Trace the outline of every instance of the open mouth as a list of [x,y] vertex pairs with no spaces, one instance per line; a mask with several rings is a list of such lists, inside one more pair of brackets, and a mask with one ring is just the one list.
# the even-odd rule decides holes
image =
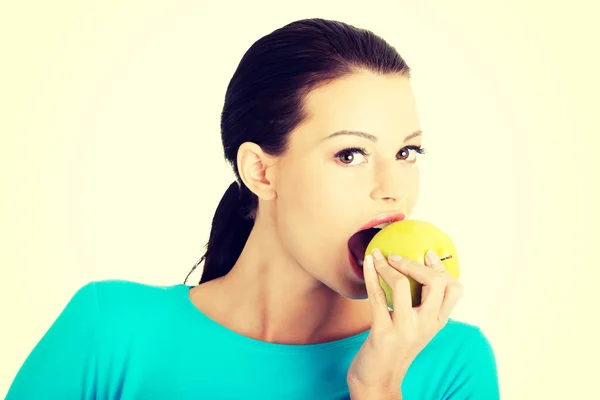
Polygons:
[[392,222],[386,222],[376,226],[359,231],[353,235],[351,237],[348,242],[348,246],[350,253],[355,260],[358,266],[362,267],[364,262],[364,254],[370,242],[375,235],[384,227],[390,224]]

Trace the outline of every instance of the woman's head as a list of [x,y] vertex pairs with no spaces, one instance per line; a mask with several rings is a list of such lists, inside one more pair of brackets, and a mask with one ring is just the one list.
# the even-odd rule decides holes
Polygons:
[[293,22],[258,40],[244,55],[227,89],[220,130],[226,159],[232,164],[237,180],[229,187],[217,209],[213,220],[201,283],[225,275],[235,264],[257,219],[268,219],[281,245],[297,265],[327,285],[351,297],[364,290],[364,284],[351,271],[348,258],[348,240],[358,229],[375,216],[394,212],[411,213],[418,193],[418,173],[414,160],[420,144],[420,127],[409,81],[409,68],[393,47],[372,33],[340,22],[316,19]]

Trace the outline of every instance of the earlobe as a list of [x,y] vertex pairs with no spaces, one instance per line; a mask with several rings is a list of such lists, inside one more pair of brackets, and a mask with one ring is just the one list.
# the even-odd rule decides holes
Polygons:
[[269,168],[273,163],[273,157],[265,153],[257,144],[250,142],[245,142],[238,148],[237,159],[238,171],[243,182],[248,188],[251,191],[260,198],[266,200],[272,200],[276,195],[274,184],[271,172]]

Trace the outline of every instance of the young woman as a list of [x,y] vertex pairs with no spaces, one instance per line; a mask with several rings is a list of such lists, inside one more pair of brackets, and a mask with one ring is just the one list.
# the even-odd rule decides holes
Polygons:
[[[358,233],[365,243],[364,228],[409,217],[417,200],[419,188],[418,157],[423,153],[422,136],[410,82],[409,68],[393,47],[372,33],[335,21],[312,19],[293,22],[258,40],[243,57],[227,89],[221,127],[225,156],[232,165],[237,179],[226,192],[214,215],[200,284],[160,287],[119,280],[91,282],[80,288],[28,357],[14,380],[6,399],[353,399],[498,399],[499,395],[495,358],[490,344],[478,327],[448,318],[461,293],[461,285],[448,274],[434,252],[429,252],[426,265],[392,256],[385,260],[377,250],[363,261],[352,237]],[[422,305],[412,308],[407,275],[424,284]],[[389,312],[378,274],[394,288],[394,312]]]

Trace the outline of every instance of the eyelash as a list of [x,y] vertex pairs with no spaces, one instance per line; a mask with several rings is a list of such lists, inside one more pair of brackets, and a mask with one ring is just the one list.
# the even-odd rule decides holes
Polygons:
[[[366,149],[357,147],[352,148],[348,148],[336,153],[335,158],[339,160],[341,156],[351,154],[357,153],[363,156],[367,156],[371,154],[366,151]],[[413,150],[420,154],[425,154],[426,150],[423,146],[410,145],[406,146],[399,150],[398,154],[399,153],[404,150]]]

